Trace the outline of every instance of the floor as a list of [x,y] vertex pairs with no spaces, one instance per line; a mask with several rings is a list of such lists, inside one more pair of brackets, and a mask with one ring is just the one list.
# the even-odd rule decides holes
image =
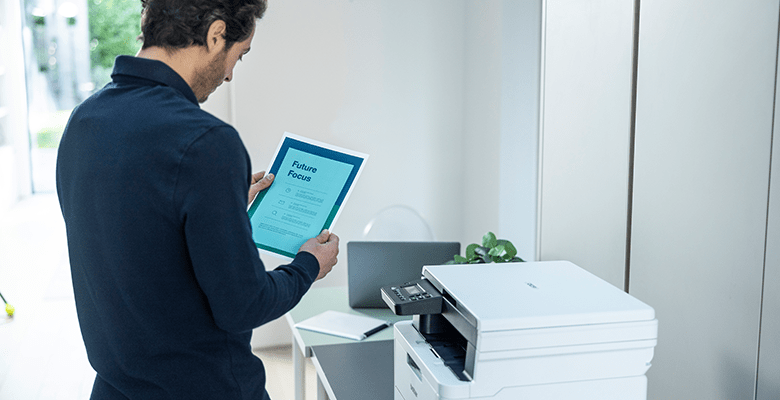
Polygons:
[[[34,195],[21,202],[10,211],[0,215],[0,293],[17,309],[13,318],[0,317],[0,400],[88,400],[95,374],[88,362],[78,327],[70,279],[64,225],[55,194]],[[290,346],[255,350],[255,354],[264,361],[267,371],[267,389],[273,400],[293,399],[293,373]],[[309,360],[307,368],[306,397],[312,400],[316,395],[316,385],[314,368]]]

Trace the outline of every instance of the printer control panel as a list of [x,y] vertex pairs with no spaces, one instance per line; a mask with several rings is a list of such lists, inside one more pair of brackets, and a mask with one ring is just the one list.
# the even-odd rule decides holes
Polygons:
[[422,279],[405,283],[401,285],[396,285],[386,286],[381,289],[382,298],[391,309],[397,315],[438,314],[442,312],[442,296],[434,286],[426,279]]

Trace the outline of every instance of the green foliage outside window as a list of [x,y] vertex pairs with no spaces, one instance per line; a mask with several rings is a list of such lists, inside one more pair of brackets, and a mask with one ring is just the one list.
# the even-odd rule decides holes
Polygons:
[[92,78],[96,88],[100,88],[110,81],[110,74],[112,70],[115,57],[119,55],[136,55],[142,44],[136,39],[140,34],[141,0],[89,0],[89,16],[90,50],[92,70]]
[[53,113],[46,119],[43,128],[36,132],[36,142],[37,148],[57,148],[59,144],[61,137],[72,110],[61,110]]
[[[90,49],[91,76],[95,89],[99,89],[109,82],[115,58],[119,55],[135,55],[142,45],[137,39],[140,33],[141,0],[88,0],[88,10]],[[38,148],[54,148],[58,147],[60,139],[71,110],[62,110],[51,113],[45,120],[44,127],[35,133],[35,141]],[[41,51],[39,63],[42,72],[48,71],[48,52]],[[44,17],[33,16],[32,22],[35,26],[42,27],[46,25]],[[71,26],[77,22],[72,18],[67,21]]]

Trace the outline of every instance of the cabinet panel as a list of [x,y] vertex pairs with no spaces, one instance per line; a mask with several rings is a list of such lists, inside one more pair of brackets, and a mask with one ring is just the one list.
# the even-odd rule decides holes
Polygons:
[[780,104],[776,104],[771,174],[766,254],[761,323],[761,336],[759,352],[759,363],[757,393],[756,400],[774,400],[780,398],[780,344],[780,290],[780,135],[780,121],[777,117],[780,110]]
[[550,0],[545,3],[544,56],[541,150],[540,248],[540,260],[568,259],[622,289],[624,282],[628,186],[628,159],[631,107],[633,28],[633,2],[618,0]]
[[630,273],[630,293],[656,308],[660,334],[652,367],[649,371],[649,399],[753,399],[755,389],[760,301],[762,280],[777,38],[778,2],[727,0],[710,1],[648,0],[641,3],[635,160]]

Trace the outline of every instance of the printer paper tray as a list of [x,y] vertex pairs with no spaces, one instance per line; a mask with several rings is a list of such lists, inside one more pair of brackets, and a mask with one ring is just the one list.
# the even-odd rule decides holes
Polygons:
[[[484,400],[516,400],[520,399],[527,400],[557,399],[574,400],[646,400],[647,380],[646,376],[562,383],[547,385],[518,386],[505,388],[493,396],[473,398]],[[399,386],[397,382],[394,391],[394,400],[452,400],[464,398],[444,397],[438,396],[435,392],[422,389],[418,392],[412,392],[411,386]]]
[[424,339],[410,322],[400,322],[395,325],[395,378],[397,387],[400,380],[412,380],[404,371],[407,355],[420,368],[418,379],[415,374],[411,377],[428,384],[441,398],[491,397],[506,387],[524,386],[643,376],[649,367],[653,356],[655,339],[585,345],[552,347],[502,352],[478,352],[472,382],[462,382],[433,354]]

